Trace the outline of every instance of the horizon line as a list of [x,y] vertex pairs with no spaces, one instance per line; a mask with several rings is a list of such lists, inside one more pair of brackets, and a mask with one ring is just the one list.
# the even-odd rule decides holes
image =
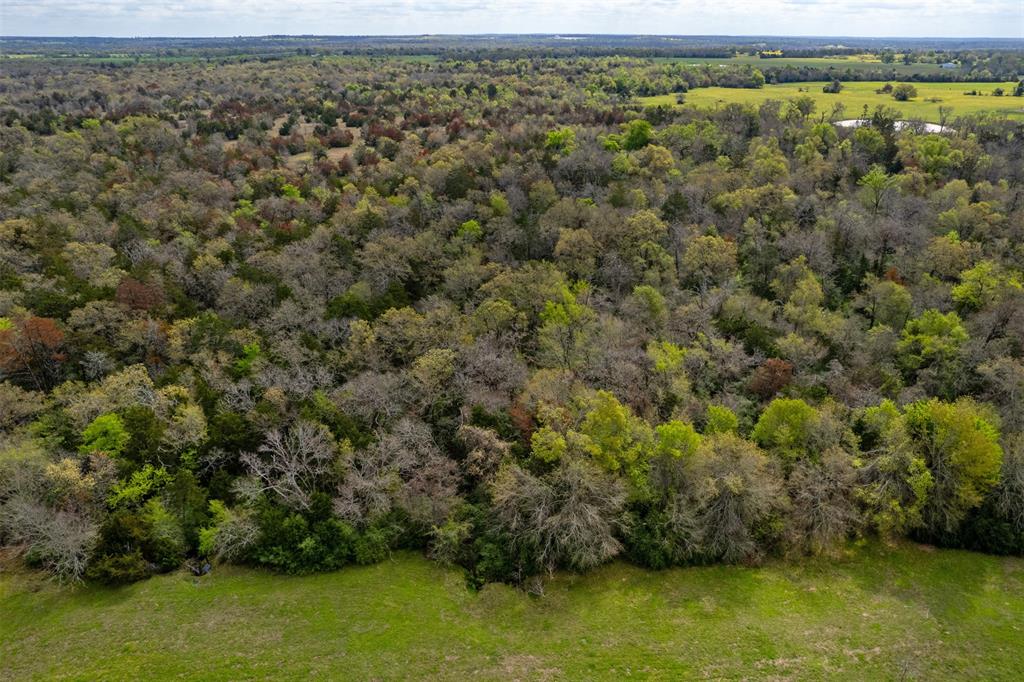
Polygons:
[[175,39],[208,40],[274,38],[394,38],[459,37],[581,37],[686,38],[796,38],[898,40],[993,40],[1019,42],[1024,44],[1024,37],[979,36],[971,35],[956,36],[868,35],[809,34],[717,34],[641,33],[581,33],[559,32],[552,33],[530,32],[498,33],[456,33],[431,32],[427,33],[333,34],[290,33],[272,34],[202,35],[98,35],[40,34],[0,35],[0,40],[19,39],[56,39],[60,38],[137,40],[152,39]]

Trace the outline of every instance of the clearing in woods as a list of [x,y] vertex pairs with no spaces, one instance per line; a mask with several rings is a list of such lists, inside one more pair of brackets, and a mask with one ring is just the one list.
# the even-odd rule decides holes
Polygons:
[[880,70],[905,76],[917,74],[930,74],[960,71],[959,66],[955,69],[944,69],[939,63],[919,63],[905,64],[899,61],[887,64],[883,63],[878,55],[865,53],[860,55],[813,57],[781,57],[765,58],[749,55],[738,55],[731,57],[662,57],[652,58],[657,62],[666,62],[693,65],[715,64],[732,65],[748,65],[763,69],[792,67],[797,68],[806,67],[822,69],[833,69],[837,75],[848,71]]
[[[771,99],[784,101],[802,96],[809,96],[815,101],[816,112],[830,115],[834,103],[842,103],[845,109],[840,119],[859,118],[865,105],[872,111],[880,104],[897,109],[906,119],[918,119],[936,123],[940,121],[939,106],[952,108],[951,120],[961,115],[991,113],[1024,120],[1024,98],[1011,96],[1016,83],[965,82],[943,83],[912,83],[918,94],[914,99],[902,102],[897,101],[890,95],[877,92],[886,82],[844,82],[842,91],[837,94],[823,93],[824,82],[808,82],[767,85],[759,89],[711,87],[693,89],[683,95],[684,104],[702,108],[720,106],[730,103],[757,105]],[[638,98],[647,106],[677,104],[677,94]],[[998,87],[1004,89],[1003,97],[992,94]],[[979,94],[973,95],[965,94],[973,91]]]

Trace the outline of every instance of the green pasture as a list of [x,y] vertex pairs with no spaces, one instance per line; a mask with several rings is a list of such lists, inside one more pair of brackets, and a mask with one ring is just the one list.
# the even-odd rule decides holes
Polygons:
[[[694,89],[684,95],[684,104],[702,108],[716,107],[731,103],[758,105],[770,99],[783,101],[809,95],[816,103],[816,112],[830,114],[834,104],[841,103],[845,108],[839,118],[859,118],[867,105],[869,112],[879,105],[889,106],[901,111],[904,118],[940,122],[940,107],[948,107],[953,111],[950,120],[962,115],[985,113],[993,113],[1024,120],[1024,98],[1011,96],[1016,83],[982,83],[978,82],[944,83],[912,83],[919,93],[914,99],[902,102],[894,100],[891,95],[877,93],[885,82],[845,82],[839,94],[829,94],[822,91],[824,82],[806,82],[769,85],[756,89],[711,87]],[[644,105],[676,105],[677,94],[639,98]],[[994,96],[993,91],[1000,86],[1006,93],[1002,96]],[[967,95],[971,91],[977,91],[979,95]]]
[[654,61],[687,64],[719,64],[742,65],[748,64],[762,69],[792,67],[796,68],[807,67],[833,69],[840,74],[847,70],[856,71],[875,70],[880,69],[891,70],[900,75],[927,74],[946,72],[938,63],[923,63],[903,64],[901,61],[884,65],[876,55],[859,55],[816,57],[786,57],[764,58],[748,55],[738,55],[730,58],[718,57],[679,57],[655,58]]
[[1019,680],[1024,653],[1024,560],[906,545],[894,547],[868,543],[837,557],[750,567],[711,566],[653,572],[616,562],[584,575],[559,574],[547,580],[541,597],[500,584],[470,592],[458,570],[442,568],[417,555],[402,552],[383,564],[303,577],[288,577],[239,568],[218,567],[205,578],[177,572],[123,588],[61,587],[16,567],[0,574],[0,678],[10,680],[202,679],[207,680],[278,679],[622,680],[626,679]]

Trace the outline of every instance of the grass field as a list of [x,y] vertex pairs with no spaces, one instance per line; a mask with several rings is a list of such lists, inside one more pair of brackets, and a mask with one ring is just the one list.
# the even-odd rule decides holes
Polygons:
[[[858,118],[866,104],[871,111],[879,104],[890,106],[902,112],[905,118],[939,122],[939,106],[952,107],[953,116],[986,112],[992,112],[1024,120],[1024,99],[1007,95],[998,98],[990,93],[999,86],[1011,94],[1016,83],[913,83],[919,95],[911,101],[897,102],[889,95],[875,93],[884,82],[846,82],[842,91],[836,95],[822,92],[823,83],[810,82],[767,85],[760,89],[747,89],[714,87],[694,89],[685,94],[685,104],[700,107],[714,107],[733,102],[756,105],[770,99],[785,100],[805,95],[812,97],[815,101],[818,112],[830,113],[834,103],[841,102],[846,108],[842,118]],[[672,94],[640,98],[645,105],[675,105],[677,95]],[[976,89],[981,95],[974,96],[963,94]]]
[[443,569],[414,554],[399,554],[384,564],[307,577],[285,577],[236,568],[219,568],[203,579],[174,573],[120,589],[59,587],[18,569],[0,576],[0,679],[160,679],[184,677],[212,680],[263,679],[622,679],[628,676],[665,679],[1019,679],[1024,653],[1024,560],[918,547],[868,544],[840,559],[772,564],[762,568],[712,567],[650,572],[616,562],[584,576],[560,575],[549,581],[540,599],[502,585],[489,585],[477,594],[466,590],[460,572]]
[[819,68],[834,68],[840,72],[848,70],[858,71],[882,69],[891,70],[903,75],[936,73],[944,71],[938,63],[916,63],[907,65],[902,63],[883,64],[876,55],[861,55],[818,57],[781,57],[768,59],[747,55],[740,55],[731,58],[713,57],[674,57],[654,58],[654,61],[688,64],[723,64],[740,65],[747,64],[761,68],[782,68],[786,66],[801,67],[805,66]]

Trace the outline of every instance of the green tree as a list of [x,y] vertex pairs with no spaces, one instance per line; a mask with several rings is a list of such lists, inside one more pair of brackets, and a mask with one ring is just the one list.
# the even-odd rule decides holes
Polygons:
[[579,300],[589,292],[589,288],[582,283],[571,287],[563,285],[558,299],[547,301],[540,315],[541,323],[538,340],[541,358],[550,366],[563,367],[567,369],[578,369],[586,357],[592,340],[596,315],[593,310]]
[[864,203],[871,209],[873,214],[877,215],[884,201],[898,185],[898,178],[887,174],[880,165],[874,165],[867,173],[858,180],[858,184],[863,188]]
[[97,417],[84,429],[81,435],[82,444],[79,449],[84,453],[102,452],[115,457],[121,455],[131,436],[120,417],[116,414],[111,413]]
[[583,446],[596,463],[608,471],[625,473],[636,484],[640,484],[646,472],[647,460],[652,451],[653,440],[650,426],[642,418],[635,416],[628,407],[621,404],[611,392],[598,391],[589,402],[588,409],[578,429],[579,433],[584,437]]
[[690,240],[683,255],[681,263],[681,273],[688,281],[702,291],[713,284],[720,284],[734,277],[737,271],[737,247],[735,242],[715,235],[703,235]]
[[868,318],[869,327],[873,327],[877,324],[887,326],[895,330],[899,330],[903,328],[912,310],[912,297],[907,288],[900,284],[887,279],[881,279],[870,273],[864,280],[865,288],[857,300],[858,306]]
[[951,293],[953,300],[964,310],[977,310],[993,302],[1004,288],[1019,290],[1023,287],[1017,274],[1008,272],[998,263],[992,260],[983,260],[971,268],[961,272],[959,284],[953,286]]
[[562,155],[567,155],[576,149],[576,136],[575,131],[571,128],[566,127],[548,133],[545,139],[544,148]]
[[857,417],[855,426],[861,439],[862,460],[859,472],[859,484],[856,493],[862,504],[871,526],[885,537],[895,536],[923,526],[922,511],[935,482],[924,458],[914,447],[903,415],[893,402],[885,400],[880,405],[863,409]]
[[807,446],[811,431],[811,427],[819,412],[801,399],[788,399],[780,398],[772,401],[761,414],[750,437],[761,446],[786,461],[791,462],[808,455],[814,456],[820,453],[808,453]]
[[944,314],[931,308],[906,324],[896,349],[903,369],[912,374],[926,367],[934,367],[937,371],[946,374],[945,379],[953,378],[947,375],[955,369],[961,347],[968,339],[968,334],[959,317],[954,311]]
[[892,95],[893,98],[898,101],[907,101],[914,98],[918,95],[916,88],[912,85],[908,83],[900,83],[893,88]]
[[554,250],[554,255],[561,268],[572,277],[583,280],[589,280],[595,275],[600,248],[588,229],[560,228],[559,237]]
[[550,464],[558,462],[565,455],[567,448],[567,443],[564,436],[548,426],[544,426],[534,432],[531,436],[531,452],[533,457],[542,462]]
[[630,301],[640,314],[642,320],[647,329],[652,331],[660,329],[668,318],[668,308],[664,296],[656,289],[648,285],[639,285],[634,288]]
[[965,155],[962,149],[955,148],[946,136],[934,134],[919,136],[908,136],[900,139],[898,143],[900,160],[906,165],[917,166],[935,180],[939,180],[947,177],[950,171],[961,166],[965,160]]
[[706,410],[706,421],[704,427],[704,434],[709,435],[719,433],[734,433],[738,431],[739,421],[737,415],[730,409],[724,406],[709,404]]
[[643,119],[634,119],[626,124],[622,140],[622,145],[625,150],[637,150],[643,148],[652,142],[653,138],[653,132],[651,124],[647,121]]
[[657,454],[679,458],[689,457],[694,454],[702,441],[702,437],[697,432],[691,424],[678,420],[674,420],[658,425],[655,429],[655,450]]
[[915,403],[907,407],[905,413],[907,429],[915,448],[924,459],[935,482],[923,511],[923,517],[927,530],[936,535],[955,533],[968,512],[980,506],[987,495],[999,481],[1003,452],[999,442],[998,419],[990,408],[966,398],[962,398],[951,404],[936,399]]
[[756,183],[761,185],[775,183],[785,179],[789,171],[789,164],[787,159],[780,149],[776,137],[761,138],[753,144],[751,153],[748,155],[750,159],[751,176]]

